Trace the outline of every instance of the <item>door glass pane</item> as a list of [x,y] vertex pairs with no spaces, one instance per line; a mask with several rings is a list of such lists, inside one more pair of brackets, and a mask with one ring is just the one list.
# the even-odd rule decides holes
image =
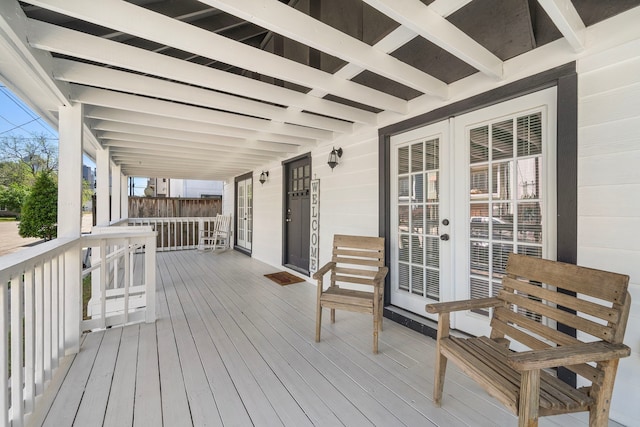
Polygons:
[[[480,298],[498,294],[501,278],[504,274],[509,254],[513,252],[536,256],[542,256],[542,211],[540,202],[542,150],[541,112],[503,119],[470,130],[468,145],[471,154],[469,168],[470,180],[469,209],[470,214],[469,271],[469,293],[472,298]],[[490,315],[490,310],[479,310],[483,315]],[[485,155],[491,153],[490,159]]]
[[398,182],[398,197],[397,204],[399,235],[398,267],[399,277],[398,289],[419,297],[439,300],[440,296],[439,250],[440,244],[439,233],[439,151],[440,143],[438,137],[430,140],[417,142],[397,148]]

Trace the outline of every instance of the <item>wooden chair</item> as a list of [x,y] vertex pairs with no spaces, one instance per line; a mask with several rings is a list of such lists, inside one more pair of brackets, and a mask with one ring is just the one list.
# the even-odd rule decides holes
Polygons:
[[220,248],[226,248],[230,247],[230,223],[231,217],[224,215],[217,215],[210,230],[201,230],[199,238],[199,249],[204,251],[209,250],[214,250]]
[[[608,426],[609,409],[619,358],[629,356],[631,349],[622,343],[630,308],[631,298],[627,291],[629,276],[515,254],[510,254],[501,289],[496,297],[430,304],[425,307],[429,313],[439,313],[434,384],[434,403],[440,407],[442,397],[446,364],[449,359],[519,417],[519,426],[538,426],[538,417],[572,412],[589,411],[590,426]],[[449,316],[451,312],[493,307],[490,337],[462,338],[449,336]],[[574,388],[555,377],[547,369],[562,366],[591,382],[589,387]],[[563,324],[578,330],[578,338],[539,322],[540,317]],[[509,350],[510,342],[506,336],[532,350],[517,352]]]
[[220,215],[216,217],[216,225],[211,236],[213,243],[213,249],[221,248],[226,249],[230,247],[230,227],[231,215]]
[[[331,322],[335,323],[335,310],[338,309],[364,313],[371,313],[373,317],[373,352],[378,354],[378,333],[382,328],[384,285],[384,279],[389,269],[383,265],[385,261],[384,250],[384,238],[341,235],[335,235],[333,243],[332,260],[317,271],[312,277],[317,280],[316,342],[320,342],[322,312],[322,308],[329,308],[331,312]],[[372,286],[372,292],[342,288],[339,283],[348,283]],[[327,272],[331,272],[329,285],[327,289],[323,289],[323,277]]]

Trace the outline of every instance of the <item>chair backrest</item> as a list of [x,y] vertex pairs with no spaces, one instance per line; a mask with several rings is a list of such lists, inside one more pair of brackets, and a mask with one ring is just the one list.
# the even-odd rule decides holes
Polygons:
[[[506,306],[496,308],[491,323],[492,328],[533,349],[543,349],[553,345],[575,345],[585,341],[602,340],[613,343],[622,343],[630,307],[630,297],[627,291],[630,276],[515,254],[510,254],[505,275],[502,282],[503,288],[497,296],[512,307],[517,306],[516,312]],[[566,367],[591,381],[600,375],[599,369],[584,364]],[[553,322],[561,323],[579,331],[578,339],[553,327]],[[539,321],[543,318],[549,319],[551,326],[547,326]],[[560,290],[568,291],[577,295],[567,294]],[[564,307],[574,312],[561,309]]]
[[220,215],[216,217],[216,231],[223,234],[229,232],[231,215]]
[[367,285],[373,285],[373,279],[377,273],[379,268],[384,266],[385,262],[384,245],[384,238],[380,237],[355,236],[343,235],[335,235],[333,243],[332,261],[336,263],[336,268],[332,271],[331,279],[333,283],[340,282],[353,283]]

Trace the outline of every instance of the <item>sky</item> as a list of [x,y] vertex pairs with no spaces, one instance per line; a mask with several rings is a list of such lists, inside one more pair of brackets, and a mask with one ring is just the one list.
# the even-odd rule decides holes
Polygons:
[[[36,114],[14,94],[0,80],[0,138],[6,137],[12,135],[28,138],[43,135],[50,141],[57,145],[58,141],[58,135],[57,130],[53,128],[43,119]],[[140,196],[144,195],[143,191],[146,186],[147,179],[136,177],[135,179],[134,195]],[[95,163],[85,157],[83,163],[91,168],[95,168]]]

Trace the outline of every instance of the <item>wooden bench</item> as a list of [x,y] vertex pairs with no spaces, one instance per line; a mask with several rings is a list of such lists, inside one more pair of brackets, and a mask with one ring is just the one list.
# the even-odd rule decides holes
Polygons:
[[[515,254],[510,254],[501,288],[497,297],[431,304],[426,306],[427,312],[439,314],[434,385],[434,403],[439,407],[441,403],[447,359],[452,362],[519,417],[519,426],[537,426],[538,417],[589,410],[590,426],[604,426],[608,424],[609,409],[619,358],[629,356],[630,348],[622,344],[632,298],[627,291],[629,276]],[[458,338],[450,335],[450,313],[462,310],[476,310],[492,308],[490,337]],[[558,379],[549,368],[564,367],[589,381],[591,386],[575,388]],[[576,338],[555,328],[555,321],[578,330]],[[508,349],[512,340],[531,350],[517,352]],[[570,292],[558,292],[559,288]]]
[[[378,353],[378,333],[382,328],[384,282],[388,269],[384,264],[385,260],[384,249],[384,238],[378,237],[335,235],[333,243],[332,260],[319,269],[312,277],[317,280],[316,342],[320,342],[322,314],[322,308],[329,308],[331,312],[331,323],[335,322],[335,309],[373,314],[373,352]],[[370,286],[373,291],[356,290],[340,287],[340,283],[347,284],[356,284]],[[323,277],[327,272],[331,273],[329,286],[324,290]]]

